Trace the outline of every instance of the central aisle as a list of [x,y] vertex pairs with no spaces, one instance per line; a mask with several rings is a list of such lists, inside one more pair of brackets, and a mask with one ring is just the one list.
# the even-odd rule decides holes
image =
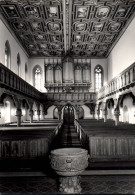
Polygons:
[[75,125],[70,125],[70,126],[68,125],[64,125],[63,128],[62,132],[59,138],[58,145],[58,147],[62,148],[63,147],[82,147],[81,142],[78,135],[76,130],[74,126]]

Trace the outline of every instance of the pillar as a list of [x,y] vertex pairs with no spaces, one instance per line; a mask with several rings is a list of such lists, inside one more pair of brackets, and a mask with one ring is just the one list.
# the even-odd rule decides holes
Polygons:
[[115,109],[114,111],[115,121],[115,125],[116,127],[119,123],[119,117],[120,113],[119,109]]
[[31,110],[29,111],[30,119],[30,123],[33,123],[33,110]]
[[22,112],[20,108],[17,108],[16,112],[17,122],[17,127],[21,126],[21,120]]
[[38,119],[36,120],[40,121],[40,110],[37,110],[37,115]]
[[95,111],[92,111],[91,114],[93,115],[93,119],[95,119]]
[[44,110],[44,118],[45,120],[45,115],[47,115],[47,110]]
[[76,118],[78,121],[79,117],[79,111],[76,111]]
[[101,119],[100,118],[100,109],[98,109],[97,112],[97,120]]
[[104,122],[107,122],[107,109],[104,109],[103,112],[104,118]]
[[62,112],[60,109],[58,112],[58,120],[61,120],[61,116]]

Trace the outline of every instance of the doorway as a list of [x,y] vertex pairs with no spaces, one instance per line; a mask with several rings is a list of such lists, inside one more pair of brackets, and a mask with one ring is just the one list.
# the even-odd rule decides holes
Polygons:
[[74,123],[74,110],[72,106],[70,105],[66,105],[64,108],[63,114],[63,118],[64,124],[71,125],[75,124]]

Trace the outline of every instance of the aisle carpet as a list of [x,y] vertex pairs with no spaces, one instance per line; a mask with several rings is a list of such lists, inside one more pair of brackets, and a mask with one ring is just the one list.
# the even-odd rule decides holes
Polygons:
[[58,147],[82,147],[79,137],[79,136],[74,126],[73,125],[67,126],[69,125],[64,125],[59,141]]

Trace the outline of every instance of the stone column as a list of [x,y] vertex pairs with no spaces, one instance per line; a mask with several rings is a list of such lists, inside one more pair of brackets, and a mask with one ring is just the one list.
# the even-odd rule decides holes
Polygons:
[[119,119],[120,111],[117,109],[114,110],[115,121],[115,125],[116,127],[119,123]]
[[33,110],[31,110],[29,111],[30,119],[30,123],[33,123]]
[[104,109],[103,112],[104,118],[104,122],[107,122],[107,109]]
[[93,115],[93,119],[95,119],[95,111],[92,111],[91,114]]
[[44,118],[45,120],[45,115],[47,115],[47,110],[44,110]]
[[79,111],[76,111],[76,118],[78,121],[79,117]]
[[21,126],[21,120],[22,112],[20,108],[17,108],[16,112],[17,120],[17,127]]
[[97,120],[101,119],[100,118],[99,115],[100,117],[100,109],[98,109],[97,112]]
[[58,120],[61,120],[61,116],[62,112],[60,109],[58,112]]
[[37,115],[38,119],[36,120],[40,121],[40,110],[37,110]]

